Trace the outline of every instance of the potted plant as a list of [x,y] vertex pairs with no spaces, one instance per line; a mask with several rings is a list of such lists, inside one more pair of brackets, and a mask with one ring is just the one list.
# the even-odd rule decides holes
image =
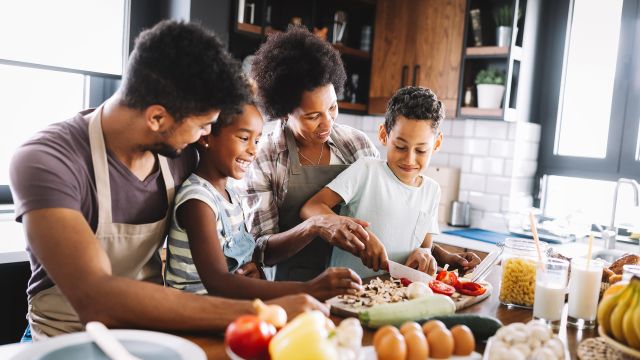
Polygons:
[[477,98],[478,108],[501,108],[501,104],[505,88],[504,84],[505,82],[504,73],[494,68],[487,69],[483,69],[476,75],[475,82],[477,89]]
[[[505,47],[511,44],[512,31],[513,13],[513,9],[508,3],[495,9],[493,13],[494,20],[496,24],[496,42],[498,47]],[[521,15],[521,11],[518,11],[518,16],[515,22],[517,23]],[[517,28],[516,33],[517,35]]]

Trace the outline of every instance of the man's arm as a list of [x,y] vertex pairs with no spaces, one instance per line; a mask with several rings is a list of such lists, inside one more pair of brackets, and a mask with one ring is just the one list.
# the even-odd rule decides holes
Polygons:
[[[221,331],[240,314],[254,313],[250,302],[189,294],[146,282],[113,276],[110,262],[83,216],[76,210],[57,208],[30,211],[24,215],[23,220],[29,245],[53,281],[68,299],[83,323],[94,320],[100,321],[111,327],[129,327],[162,330]],[[319,308],[325,310],[323,306],[308,296],[296,296],[275,300],[285,306],[290,316],[300,312],[307,308]]]

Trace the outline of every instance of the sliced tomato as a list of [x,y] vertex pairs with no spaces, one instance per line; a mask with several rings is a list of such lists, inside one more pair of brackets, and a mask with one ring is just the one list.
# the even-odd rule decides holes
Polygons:
[[440,281],[436,280],[431,280],[429,283],[429,287],[436,293],[445,295],[450,296],[454,294],[455,290],[455,288]]
[[412,281],[406,278],[401,278],[400,280],[402,285],[406,287],[408,287],[412,282]]
[[457,285],[456,290],[460,293],[464,295],[477,296],[484,294],[486,292],[486,288],[478,283],[468,281],[466,282],[459,282],[458,287]]
[[436,279],[437,280],[442,282],[455,288],[458,284],[459,281],[457,276],[455,272],[453,272],[442,270],[437,274]]

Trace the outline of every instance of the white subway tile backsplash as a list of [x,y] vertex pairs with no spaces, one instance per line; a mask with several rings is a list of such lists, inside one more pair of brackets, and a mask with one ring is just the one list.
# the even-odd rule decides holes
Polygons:
[[465,150],[465,142],[463,138],[447,137],[449,138],[444,138],[440,152],[450,153],[457,154],[463,154]]
[[519,141],[517,142],[524,141],[538,143],[540,142],[541,128],[539,124],[526,122],[515,122],[509,124],[508,139]]
[[446,119],[442,121],[440,125],[440,129],[443,133],[445,137],[453,135],[452,134],[452,122],[458,120],[454,120]]
[[498,139],[506,139],[508,134],[509,127],[509,123],[501,121],[476,120],[474,125],[475,127],[475,137],[483,138]]
[[477,156],[488,155],[489,151],[490,141],[485,139],[465,139],[465,144],[464,153],[467,154]]
[[362,130],[366,132],[373,132],[377,133],[378,131],[379,125],[384,123],[384,119],[383,117],[373,116],[364,116],[362,122],[362,126],[361,130]]
[[483,175],[478,175],[466,173],[462,173],[460,177],[460,189],[465,190],[483,192],[485,191],[486,181],[486,177]]
[[448,166],[449,164],[449,154],[440,152],[435,154],[434,154],[431,159],[430,166]]
[[466,156],[463,156],[462,163],[461,171],[466,172],[471,172],[472,164],[472,157],[468,155],[464,155]]
[[506,177],[488,176],[486,180],[486,186],[485,191],[488,193],[506,195],[510,194],[511,190],[511,182],[512,178]]
[[515,143],[513,141],[499,140],[491,140],[490,144],[490,148],[489,155],[491,156],[503,158],[509,158],[514,156]]
[[466,202],[468,201],[469,191],[465,190],[460,190],[458,196],[458,200],[462,202]]
[[504,170],[503,174],[507,176],[512,176],[513,172],[513,160],[506,159],[504,165]]
[[514,178],[515,177],[511,179],[511,189],[510,193],[512,196],[531,195],[533,190],[533,178],[529,177]]
[[362,129],[363,127],[363,116],[348,114],[340,114],[337,120],[337,122],[341,124],[346,125],[353,127],[357,129]]
[[485,212],[481,223],[481,227],[488,230],[505,233],[508,232],[507,217],[498,211],[496,212]]
[[504,159],[496,158],[490,158],[474,157],[472,161],[471,168],[471,172],[478,174],[499,175],[503,174],[504,168]]
[[508,196],[502,196],[501,201],[501,211],[504,213],[510,212],[510,197]]
[[447,166],[455,168],[462,169],[463,165],[463,160],[466,156],[467,157],[471,158],[469,156],[454,154],[450,154],[449,157],[449,165]]
[[473,136],[474,126],[474,120],[465,120],[457,119],[452,121],[452,132],[453,136],[460,137],[469,137]]
[[471,210],[471,215],[470,213],[471,222],[471,226],[476,227],[480,227],[482,222],[482,219],[484,215],[484,212],[480,210],[472,209]]
[[537,168],[537,161],[527,160],[523,160],[521,161],[515,161],[513,165],[513,171],[512,175],[516,177],[531,177],[535,175]]
[[499,195],[487,194],[480,192],[471,191],[469,194],[469,198],[468,200],[474,210],[475,209],[482,210],[492,212],[499,212],[501,204],[500,197]]

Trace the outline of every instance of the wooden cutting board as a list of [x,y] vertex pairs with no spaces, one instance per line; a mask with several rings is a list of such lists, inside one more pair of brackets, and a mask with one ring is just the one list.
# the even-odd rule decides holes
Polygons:
[[[359,306],[357,307],[346,303],[337,297],[333,297],[325,302],[330,308],[331,315],[332,314],[343,317],[358,317],[359,312],[371,307]],[[481,280],[480,284],[486,287],[487,291],[483,294],[479,296],[474,296],[462,295],[456,292],[453,296],[460,295],[457,297],[452,297],[456,306],[456,311],[458,311],[469,307],[484,300],[490,296],[493,290],[493,286],[489,283]]]

